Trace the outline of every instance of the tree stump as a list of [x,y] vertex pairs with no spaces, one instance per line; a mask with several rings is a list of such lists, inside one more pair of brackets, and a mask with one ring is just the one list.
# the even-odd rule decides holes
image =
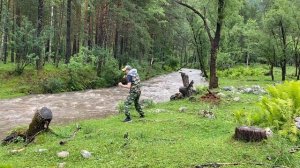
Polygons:
[[47,131],[49,129],[49,125],[52,119],[52,114],[51,110],[46,107],[44,107],[41,109],[36,111],[33,118],[31,124],[30,122],[29,128],[25,131],[15,131],[13,132],[8,136],[4,139],[2,140],[2,144],[6,145],[7,144],[20,141],[20,139],[24,140],[28,144],[33,141],[36,136],[43,131]]
[[26,136],[26,142],[31,142],[37,134],[38,134],[42,131],[48,130],[50,122],[51,122],[52,118],[52,114],[51,110],[46,107],[44,107],[41,109],[36,111],[31,123],[30,122],[29,128],[26,132],[25,134]]
[[184,86],[179,88],[179,93],[177,93],[171,96],[170,99],[171,101],[174,100],[182,99],[188,97],[189,97],[194,93],[196,92],[193,89],[193,87],[194,81],[189,82],[189,76],[186,74],[181,72],[182,81]]
[[184,96],[182,97],[190,97],[193,93],[193,86],[194,82],[193,79],[190,83],[189,80],[189,76],[187,74],[183,73],[181,73],[181,74],[183,85],[184,86],[179,88],[179,92]]
[[237,140],[242,140],[248,142],[257,142],[261,141],[265,139],[267,139],[267,134],[266,130],[262,128],[252,127],[244,126],[240,126],[242,127],[238,127],[235,129],[235,133],[234,138]]

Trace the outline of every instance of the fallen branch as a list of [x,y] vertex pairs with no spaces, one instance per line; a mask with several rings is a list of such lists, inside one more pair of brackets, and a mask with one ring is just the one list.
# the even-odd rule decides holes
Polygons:
[[27,146],[32,142],[34,141],[32,140],[34,140],[36,136],[45,131],[46,130],[42,130],[38,132],[34,135],[29,138],[26,139],[26,143],[24,144],[25,148]]
[[262,166],[266,166],[265,164],[261,163],[208,163],[204,164],[195,166],[195,168],[202,168],[209,167],[218,168],[224,166],[234,166],[245,165],[249,165]]
[[64,145],[69,141],[73,140],[78,132],[81,128],[77,123],[76,128],[76,129],[73,133],[68,139],[60,141],[59,143],[60,145]]
[[297,146],[292,148],[289,150],[289,154],[290,152],[292,154],[297,152],[300,151],[300,146]]

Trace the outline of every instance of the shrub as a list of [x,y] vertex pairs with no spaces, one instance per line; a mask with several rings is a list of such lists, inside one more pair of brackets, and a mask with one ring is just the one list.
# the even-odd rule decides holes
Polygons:
[[124,74],[119,70],[118,65],[118,61],[113,58],[108,58],[105,66],[101,77],[105,80],[105,86],[112,86],[118,84],[118,83],[123,76]]
[[297,141],[299,132],[295,124],[294,119],[300,115],[300,82],[292,81],[290,82],[286,82],[282,84],[275,86],[270,87],[266,90],[268,90],[269,96],[264,96],[259,104],[260,110],[256,111],[258,112],[247,113],[243,111],[239,111],[234,114],[237,121],[242,124],[263,126],[264,127],[270,127],[277,131],[281,136],[289,138],[292,141]]
[[44,93],[56,93],[61,92],[65,90],[65,84],[63,80],[59,78],[50,78],[41,83],[41,85]]
[[235,64],[236,63],[232,57],[229,53],[224,53],[220,52],[218,55],[217,63],[217,67],[221,70],[223,70],[233,67]]
[[[165,66],[170,68],[170,69],[174,70],[178,67],[179,63],[178,59],[176,59],[172,57],[168,57],[166,61],[165,62]],[[168,69],[167,67],[166,69]]]
[[92,68],[92,67],[83,63],[83,60],[81,55],[74,57],[72,57],[69,64],[67,65],[66,65],[68,77],[66,80],[66,86],[68,91],[74,91],[83,90],[89,88],[93,82],[97,77],[95,72]]
[[199,85],[201,86],[196,86],[196,93],[201,95],[207,92],[208,88],[208,86],[207,86]]

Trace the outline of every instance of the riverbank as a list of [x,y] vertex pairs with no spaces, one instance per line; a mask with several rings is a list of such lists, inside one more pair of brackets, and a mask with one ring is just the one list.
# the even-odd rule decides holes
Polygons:
[[[43,134],[37,137],[36,141],[28,146],[25,150],[18,153],[10,153],[11,150],[23,148],[22,143],[1,147],[0,156],[0,167],[55,167],[60,163],[65,163],[65,167],[191,167],[207,163],[238,163],[238,168],[261,167],[297,167],[300,163],[300,152],[292,154],[289,151],[292,147],[298,145],[290,143],[287,139],[279,138],[275,132],[273,138],[257,143],[248,143],[237,141],[232,138],[234,130],[237,125],[233,116],[234,111],[242,110],[252,110],[257,107],[256,105],[261,95],[253,94],[244,94],[227,92],[222,89],[226,86],[232,86],[236,88],[255,85],[260,85],[262,88],[275,83],[268,78],[262,75],[257,76],[243,76],[243,78],[228,79],[221,77],[220,82],[221,92],[229,96],[221,99],[220,104],[214,105],[200,101],[200,95],[196,96],[196,101],[192,102],[185,100],[170,102],[156,104],[145,109],[146,115],[146,119],[139,119],[136,112],[132,112],[133,116],[133,123],[121,123],[125,115],[122,114],[98,120],[93,120],[79,121],[66,126],[52,126],[52,129],[60,136],[65,137],[71,135],[78,123],[82,128],[78,133],[74,139],[63,146],[59,146],[59,142],[62,138],[49,133]],[[203,110],[208,110],[213,112],[216,117],[213,119],[203,118],[200,112]],[[80,154],[80,150],[87,150],[92,152],[92,157],[88,159],[84,159]],[[56,153],[62,151],[66,151],[70,152],[70,156],[66,158],[57,158]],[[38,152],[40,149],[46,149],[46,152]],[[280,73],[275,75],[279,80]],[[234,100],[235,97],[239,97],[238,101]]]
[[[25,96],[35,94],[58,93],[65,92],[80,91],[92,89],[106,88],[116,86],[124,74],[120,70],[116,69],[105,69],[100,77],[97,76],[97,72],[92,66],[86,65],[80,65],[80,66],[69,64],[71,65],[60,65],[57,67],[51,64],[45,64],[44,69],[38,72],[33,65],[27,66],[24,71],[20,76],[14,72],[15,68],[15,65],[10,63],[6,64],[0,63],[0,99],[7,99]],[[163,66],[158,63],[151,67],[147,66],[149,65],[143,64],[137,65],[138,70],[142,80],[146,80],[160,75],[170,73],[175,70],[168,67],[162,68]]]
[[[119,102],[124,101],[128,93],[127,89],[115,87],[110,87],[112,88],[97,89],[75,92],[52,94],[40,94],[20,97],[12,99],[0,100],[0,137],[15,127],[22,126],[27,126],[30,122],[35,111],[43,107],[47,107],[51,109],[53,113],[53,117],[52,124],[64,124],[81,120],[88,119],[103,118],[117,113],[117,106]],[[148,100],[156,102],[165,102],[169,100],[170,96],[177,92],[179,87],[182,86],[181,76],[179,72],[174,72],[164,75],[158,76],[142,82],[142,95],[141,100]],[[193,69],[184,69],[181,71],[188,74],[191,80],[194,80],[195,85],[207,85],[205,79],[201,77],[201,71]]]

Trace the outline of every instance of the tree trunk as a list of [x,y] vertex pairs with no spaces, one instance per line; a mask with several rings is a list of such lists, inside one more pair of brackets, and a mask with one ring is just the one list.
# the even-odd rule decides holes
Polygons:
[[[49,40],[49,51],[47,55],[47,60],[50,61],[50,58],[52,54],[52,42],[53,38],[51,33]],[[54,31],[53,25],[54,11],[54,7],[52,4],[51,9],[51,17],[50,21],[51,19],[50,24],[51,27]]]
[[89,10],[88,21],[87,19],[88,25],[88,48],[91,50],[93,46],[92,35],[93,37],[93,30],[92,17],[91,13]]
[[299,65],[299,60],[298,55],[299,54],[295,53],[295,76],[297,76],[298,69]]
[[[7,62],[8,52],[8,32],[9,34],[8,29],[8,25],[6,24],[4,26],[5,28],[4,29],[3,44],[3,55],[4,53],[3,60],[4,64],[8,63]],[[5,19],[6,21],[5,22],[7,23],[7,18],[5,18],[8,16],[5,16],[4,20]]]
[[[15,0],[12,0],[11,2],[11,6],[12,12],[11,10],[12,16],[12,32],[14,35],[15,31]],[[12,44],[11,47],[11,54],[10,52],[11,56],[11,63],[14,63],[15,61],[15,51],[14,44]],[[11,37],[11,41],[12,41],[14,40],[12,35]]]
[[274,75],[274,66],[275,65],[271,64],[270,70],[270,74],[273,82],[275,80]]
[[217,50],[218,50],[216,45],[213,45],[211,51],[210,66],[210,74],[209,89],[218,88],[218,78],[216,72],[216,64],[217,54]]
[[1,0],[0,3],[0,23],[3,23],[1,22],[2,20],[2,14],[3,4],[3,0]]
[[67,31],[66,36],[66,53],[65,62],[67,65],[70,61],[71,55],[71,10],[72,12],[71,7],[72,0],[67,0],[67,26],[66,33]]
[[205,67],[205,62],[204,64],[203,59],[200,58],[202,54],[203,57],[203,45],[202,47],[203,44],[199,38],[200,42],[200,51],[197,52],[199,52],[198,55],[199,63],[201,67],[201,71],[202,71],[204,77],[207,78],[208,78],[208,77]]
[[75,55],[77,52],[77,38],[75,35],[73,41],[73,46],[72,51],[73,49],[72,55]]
[[211,34],[211,28],[210,30],[208,22],[206,18],[206,17],[197,10],[191,6],[180,1],[176,1],[177,3],[190,9],[199,16],[202,20],[204,24],[205,29],[209,38],[211,46],[211,50],[210,67],[210,76],[209,87],[210,89],[217,88],[218,86],[218,79],[216,71],[217,71],[217,67],[216,65],[218,50],[221,36],[221,32],[224,19],[224,16],[225,0],[218,0],[218,16],[216,26],[215,36],[213,38]]
[[215,34],[215,36],[211,44],[211,50],[210,69],[210,78],[209,87],[210,89],[217,88],[218,88],[218,84],[217,69],[216,63],[220,40],[221,36],[221,32],[224,18],[224,12],[225,4],[224,0],[219,0],[218,3],[218,16],[216,29]]
[[3,57],[3,61],[5,65],[7,63],[8,51],[8,43],[9,27],[8,23],[9,9],[9,3],[11,2],[7,1],[6,0],[6,4],[3,6],[5,7],[4,14],[4,27],[3,42],[3,52],[2,52],[4,56]]
[[299,63],[298,72],[297,80],[300,80],[300,65]]
[[[40,39],[41,33],[43,28],[44,6],[44,0],[39,0],[38,11],[37,29],[37,38]],[[36,53],[37,57],[36,64],[36,68],[37,70],[41,70],[43,66],[43,55],[41,51],[42,51],[42,46],[41,48],[40,46],[35,49],[37,50]]]
[[63,21],[64,15],[64,11],[65,1],[63,0],[60,5],[60,10],[59,8],[60,14],[58,33],[58,42],[56,50],[54,62],[55,62],[56,67],[58,67],[61,57],[63,53],[62,52],[63,45],[62,42],[63,44],[62,40],[63,42],[62,35]]
[[286,79],[286,63],[284,60],[281,64],[282,76],[282,81],[285,81]]
[[[89,0],[85,0],[84,16],[84,36],[88,35],[89,25]],[[83,46],[87,46],[87,38],[83,38],[82,43]]]
[[[16,3],[16,25],[19,29],[21,26],[21,17],[20,4]],[[20,49],[17,48],[16,51],[16,63],[19,64],[20,62],[21,57],[21,53]]]
[[283,55],[283,59],[281,61],[282,77],[282,81],[285,81],[286,77],[286,71],[287,57],[287,53],[286,51],[287,49],[286,34],[282,21],[280,21],[280,26],[282,38],[283,49],[282,47]]

